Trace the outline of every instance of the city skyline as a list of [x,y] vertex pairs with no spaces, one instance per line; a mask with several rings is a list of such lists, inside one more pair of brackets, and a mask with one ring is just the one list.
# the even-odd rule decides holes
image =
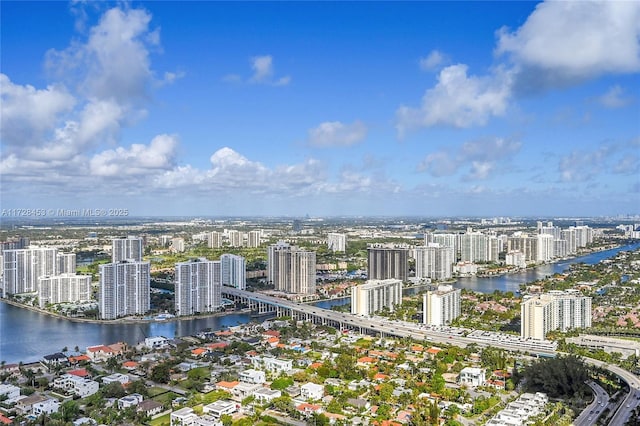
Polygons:
[[170,2],[112,3],[38,3],[2,2],[1,141],[0,167],[2,208],[46,209],[123,208],[131,215],[358,215],[589,216],[637,213],[640,202],[640,114],[637,89],[640,85],[640,4],[632,2],[263,3]]

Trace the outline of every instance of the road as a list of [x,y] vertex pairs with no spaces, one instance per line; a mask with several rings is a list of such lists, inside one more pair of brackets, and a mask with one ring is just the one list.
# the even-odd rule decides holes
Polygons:
[[521,339],[517,336],[500,333],[493,333],[453,327],[437,327],[399,321],[393,321],[379,317],[366,317],[329,310],[258,293],[223,287],[223,293],[229,295],[249,298],[259,302],[291,310],[350,327],[392,336],[413,338],[419,340],[428,340],[435,343],[448,344],[464,347],[471,344],[495,347],[509,350],[531,352],[538,354],[554,355],[556,346],[555,342],[528,340]]
[[596,424],[597,420],[604,410],[605,404],[608,404],[609,396],[605,390],[598,384],[592,381],[588,381],[587,383],[591,388],[593,390],[594,398],[592,403],[584,409],[574,422],[574,426],[591,426]]
[[630,419],[631,413],[640,403],[640,377],[615,365],[610,365],[601,361],[590,358],[584,357],[582,359],[587,363],[596,366],[604,368],[615,374],[628,384],[630,390],[626,397],[622,401],[614,415],[608,423],[609,426],[622,426]]

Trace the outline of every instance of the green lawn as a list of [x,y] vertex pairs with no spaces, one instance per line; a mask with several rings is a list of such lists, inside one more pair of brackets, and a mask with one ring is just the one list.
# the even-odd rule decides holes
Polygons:
[[148,391],[150,399],[160,394],[162,394],[168,392],[168,390],[158,387],[151,387]]
[[152,398],[154,400],[160,403],[165,404],[170,404],[172,400],[178,397],[179,395],[173,392],[167,392],[169,393],[162,394]]
[[149,422],[149,426],[169,426],[170,424],[170,413],[168,413],[164,415],[152,420]]

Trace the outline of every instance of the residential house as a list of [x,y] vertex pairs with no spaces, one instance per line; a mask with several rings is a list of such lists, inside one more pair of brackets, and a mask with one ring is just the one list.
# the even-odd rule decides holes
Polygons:
[[68,360],[67,356],[60,352],[52,354],[42,356],[44,357],[42,362],[45,366],[49,368],[60,365],[64,366],[68,365]]
[[273,399],[278,398],[282,396],[282,392],[279,390],[274,390],[266,388],[259,388],[253,392],[253,395],[260,404],[268,403],[272,401]]
[[262,388],[263,385],[241,382],[231,390],[232,396],[233,394],[233,399],[238,400],[236,401],[241,401],[247,397],[252,395],[256,390]]
[[75,394],[81,397],[89,396],[95,394],[99,388],[98,382],[69,374],[64,374],[64,375],[55,379],[52,386]]
[[194,424],[197,417],[198,417],[192,408],[188,407],[185,407],[178,410],[174,411],[170,414],[170,422],[171,426],[190,426]]
[[37,417],[41,415],[49,415],[53,413],[57,413],[59,409],[60,405],[59,401],[54,398],[48,398],[46,400],[34,403],[32,406],[32,414]]
[[320,414],[324,412],[324,410],[322,406],[318,404],[315,404],[303,403],[296,406],[297,411],[304,415],[304,416],[309,417],[313,415],[314,414]]
[[266,377],[265,372],[259,370],[251,369],[243,371],[239,374],[239,380],[243,382],[255,384],[262,384],[266,382]]
[[230,415],[236,412],[238,407],[236,403],[232,401],[224,400],[219,400],[212,403],[205,405],[202,410],[204,414],[210,414],[214,419],[218,420],[224,415]]
[[324,395],[324,386],[309,382],[301,386],[300,391],[301,389],[301,398],[308,400],[320,400]]
[[32,412],[33,405],[47,400],[49,398],[40,394],[35,393],[29,396],[18,401],[15,407],[18,412],[22,414],[28,414]]
[[113,383],[114,382],[118,382],[123,385],[123,386],[131,381],[129,375],[120,373],[113,373],[112,375],[106,376],[102,378],[102,383],[105,384]]
[[163,409],[163,405],[157,401],[151,400],[144,400],[138,404],[137,409],[138,412],[142,412],[145,416],[150,417],[160,413]]
[[170,340],[165,337],[161,336],[154,336],[156,337],[151,337],[145,338],[144,346],[145,346],[151,349],[160,349],[167,348],[169,345],[169,341]]
[[0,396],[6,396],[6,400],[7,400],[11,401],[20,396],[20,388],[14,385],[10,384],[0,384]]
[[92,361],[97,362],[103,362],[108,360],[116,355],[110,347],[105,345],[99,345],[87,347],[86,354]]
[[253,367],[257,368],[261,368],[270,372],[277,374],[285,373],[289,371],[293,368],[292,360],[287,360],[269,357],[258,356],[251,359]]
[[485,374],[485,370],[481,368],[473,367],[466,367],[461,370],[459,375],[458,382],[461,385],[466,385],[471,387],[475,387],[480,386],[484,384],[486,380]]
[[137,393],[135,393],[123,397],[119,399],[118,400],[118,408],[122,410],[127,408],[136,406],[140,404],[143,400],[143,396]]
[[232,391],[239,383],[238,381],[231,381],[233,382],[225,381],[221,381],[217,383],[216,384],[216,389],[219,390],[223,390],[231,393]]

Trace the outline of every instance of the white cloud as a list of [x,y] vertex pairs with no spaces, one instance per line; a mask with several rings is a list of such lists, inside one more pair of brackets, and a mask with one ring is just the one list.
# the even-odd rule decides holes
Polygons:
[[576,150],[567,155],[560,158],[558,166],[561,181],[566,182],[584,182],[590,180],[604,171],[606,160],[615,152],[615,147],[608,145],[604,145],[592,152]]
[[118,8],[113,8],[104,13],[97,25],[91,29],[87,43],[74,43],[64,51],[50,50],[47,54],[47,65],[56,75],[73,79],[72,84],[76,84],[80,93],[90,98],[113,99],[121,103],[145,100],[149,97],[150,85],[155,81],[153,72],[150,67],[149,49],[156,46],[159,41],[158,32],[149,31],[151,16],[147,11],[140,9],[122,10]]
[[640,1],[599,1],[548,1],[538,4],[535,10],[521,27],[511,33],[506,27],[498,31],[498,45],[496,50],[498,54],[508,54],[521,73],[518,79],[531,81],[520,81],[519,84],[550,86],[562,84],[570,84],[608,73],[616,74],[640,71]]
[[[275,86],[286,86],[292,81],[290,76],[275,77],[273,56],[269,55],[262,55],[258,56],[250,57],[250,62],[252,71],[252,75],[246,80],[247,83],[256,84],[261,84]],[[243,78],[238,74],[233,73],[225,75],[221,80],[228,83],[239,83],[243,82]]]
[[[61,184],[75,188],[85,187],[99,178],[111,178],[173,167],[175,143],[167,136],[157,136],[149,146],[135,144],[128,148],[119,147],[94,154],[102,145],[114,146],[119,143],[122,128],[131,124],[145,116],[144,103],[148,101],[152,89],[172,82],[181,77],[182,73],[167,72],[161,80],[156,79],[150,65],[150,52],[159,46],[159,30],[149,30],[151,16],[145,10],[112,8],[103,13],[96,26],[88,30],[86,39],[73,41],[68,48],[61,51],[50,50],[46,56],[46,65],[60,81],[41,90],[12,83],[6,75],[0,75],[2,95],[2,168],[13,182],[30,180],[48,185]],[[81,182],[74,183],[79,176],[84,176]]]
[[272,56],[268,55],[258,56],[251,58],[251,67],[254,73],[250,79],[251,82],[259,83],[264,82],[272,77],[273,73],[273,60]]
[[324,122],[314,128],[308,130],[308,143],[313,146],[320,147],[345,146],[350,146],[360,142],[367,136],[367,127],[362,121],[356,121],[350,124],[345,124],[338,121],[332,122]]
[[214,189],[220,192],[242,194],[285,194],[291,196],[297,196],[317,191],[319,185],[325,178],[324,168],[317,160],[311,159],[299,164],[279,166],[271,169],[259,162],[250,160],[227,146],[216,151],[210,158],[211,168],[207,170],[200,170],[190,166],[177,167],[157,176],[155,180],[155,186],[159,188],[183,188],[197,185],[197,191],[204,191]]
[[444,54],[437,50],[432,50],[427,57],[420,58],[419,65],[422,71],[429,71],[433,70],[437,68],[441,65],[448,60]]
[[621,108],[631,103],[632,101],[631,97],[625,96],[624,90],[618,85],[614,85],[604,94],[598,98],[599,103],[605,107],[612,109],[617,108]]
[[422,172],[425,171],[435,177],[447,176],[456,173],[460,166],[460,162],[452,156],[449,152],[443,151],[438,151],[428,154],[419,164],[417,170]]
[[468,167],[469,171],[462,179],[467,180],[485,180],[495,171],[498,164],[514,157],[520,151],[521,143],[514,140],[499,138],[489,138],[464,143],[456,150],[441,150],[429,154],[418,164],[417,171],[426,172],[435,177],[447,176],[455,174],[461,169]]
[[36,143],[54,129],[61,115],[70,111],[76,102],[75,98],[61,86],[51,85],[44,89],[39,90],[29,85],[21,85],[15,84],[4,74],[0,74],[0,117],[1,121],[0,132],[0,138],[6,150],[7,145],[19,146]]
[[623,156],[613,167],[612,172],[620,174],[637,174],[640,170],[640,159],[637,155],[633,154],[629,154]]
[[401,138],[407,130],[422,127],[428,127],[436,125],[444,125],[462,128],[486,124],[490,117],[502,115],[506,111],[511,93],[511,79],[510,72],[498,69],[491,76],[467,76],[467,66],[463,64],[457,64],[445,68],[440,72],[436,86],[426,91],[419,108],[413,108],[402,105],[396,112],[397,123],[396,127]]
[[135,175],[143,175],[154,172],[170,169],[174,165],[178,142],[175,136],[165,134],[156,136],[149,145],[137,144],[133,144],[129,149],[121,147],[111,150],[107,150],[95,155],[90,161],[90,166],[91,174],[99,176],[113,177]]

